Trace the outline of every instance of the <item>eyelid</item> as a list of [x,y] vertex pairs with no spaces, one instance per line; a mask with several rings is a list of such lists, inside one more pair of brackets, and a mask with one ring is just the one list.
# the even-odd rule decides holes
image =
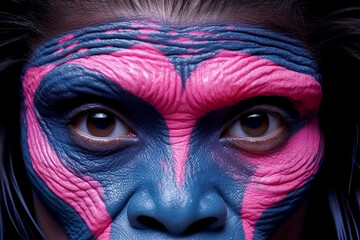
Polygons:
[[[86,150],[101,152],[108,151],[116,150],[135,143],[139,141],[139,140],[129,121],[121,114],[117,111],[103,104],[99,103],[87,103],[89,104],[84,104],[74,109],[69,113],[67,117],[68,121],[68,126],[70,126],[70,135],[74,143],[80,147]],[[131,134],[127,136],[109,137],[98,137],[89,135],[75,128],[74,126],[77,120],[82,118],[85,116],[97,112],[107,112],[112,114],[126,125],[129,129]]]
[[75,108],[68,113],[67,118],[69,120],[69,124],[73,123],[74,118],[79,116],[83,114],[83,115],[91,113],[91,112],[104,111],[114,114],[117,117],[130,127],[132,130],[133,128],[129,120],[128,120],[118,111],[104,104],[98,103],[87,103],[79,106]]
[[[288,110],[287,107],[282,107],[281,105],[261,104],[257,104],[248,108],[244,110],[234,118],[226,125],[225,130],[220,140],[222,142],[230,143],[232,145],[242,151],[253,154],[261,154],[275,150],[278,147],[284,144],[289,138],[292,135],[300,121],[297,116],[292,115],[293,109]],[[234,137],[228,136],[228,131],[231,125],[237,122],[244,115],[253,113],[256,112],[263,112],[279,118],[283,122],[278,129],[271,133],[265,136],[255,137]]]
[[288,110],[289,106],[283,106],[280,104],[267,104],[255,103],[257,104],[248,107],[240,111],[241,112],[231,119],[226,126],[227,129],[234,121],[235,121],[245,114],[249,114],[255,112],[265,112],[271,114],[284,120],[285,123],[289,123],[291,125],[295,124],[296,120],[297,118],[298,120],[298,112],[293,108]]
[[278,147],[285,143],[287,139],[291,136],[291,133],[285,131],[281,132],[282,130],[279,129],[264,137],[261,137],[257,139],[253,138],[234,138],[236,137],[230,138],[226,138],[221,141],[225,141],[224,140],[229,143],[230,143],[244,152],[255,154],[260,154],[270,152],[274,150]]

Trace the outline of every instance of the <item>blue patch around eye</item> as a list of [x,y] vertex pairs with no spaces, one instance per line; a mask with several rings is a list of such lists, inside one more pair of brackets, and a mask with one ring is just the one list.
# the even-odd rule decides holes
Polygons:
[[[81,57],[109,53],[129,48],[140,43],[152,44],[164,53],[174,65],[185,85],[186,80],[201,62],[216,55],[220,50],[238,51],[261,57],[292,70],[311,75],[319,79],[315,63],[299,42],[281,34],[268,30],[244,26],[236,26],[230,30],[225,25],[185,27],[161,26],[158,32],[150,33],[148,39],[139,39],[140,29],[132,26],[132,21],[122,21],[78,30],[74,32],[74,38],[58,44],[60,38],[56,38],[37,49],[28,66],[39,66],[52,63],[60,65],[48,74],[40,84],[33,101],[41,119],[40,124],[51,145],[66,166],[79,175],[85,175],[97,180],[104,188],[104,199],[108,211],[112,217],[123,216],[126,209],[127,202],[138,189],[154,194],[153,201],[159,200],[157,183],[167,183],[164,179],[164,171],[161,167],[161,161],[173,166],[169,145],[169,135],[164,118],[149,104],[126,91],[100,74],[75,65],[63,64],[70,60]],[[220,134],[216,115],[210,117],[199,120],[191,136],[189,158],[186,164],[186,175],[203,176],[190,184],[185,183],[186,194],[182,197],[197,196],[203,194],[207,190],[213,190],[214,186],[231,208],[236,223],[231,223],[237,227],[236,233],[240,236],[244,236],[238,214],[246,186],[255,169],[245,165],[234,155],[218,145],[218,138],[214,137],[214,133]],[[110,152],[95,152],[82,150],[71,141],[68,118],[65,103],[80,101],[85,98],[87,102],[91,99],[110,102],[112,107],[126,111],[126,115],[133,124],[141,137],[141,144]],[[74,221],[86,226],[75,211],[54,196],[36,176],[31,166],[30,157],[25,155],[30,174],[39,190],[45,192],[41,197],[55,203],[54,215],[64,209],[70,213],[66,216],[61,215],[59,220],[66,228],[67,233],[72,233],[77,226],[66,221],[74,216]],[[226,164],[246,172],[243,177],[222,168]],[[193,36],[191,31],[203,31],[211,34],[207,36]],[[175,42],[181,37],[186,37],[194,42]],[[263,229],[255,230],[261,232],[269,230],[276,223],[272,223]],[[283,211],[276,207],[263,214],[264,218],[273,211]],[[228,237],[233,237],[234,229],[225,229]],[[112,233],[131,231],[128,229],[112,229]],[[216,238],[214,234],[203,234],[206,239]],[[119,32],[105,32],[120,28],[127,30]],[[175,29],[177,33],[172,36],[167,33]],[[106,127],[106,124],[99,122],[99,128]],[[120,222],[125,219],[114,219],[114,222]],[[191,57],[183,56],[189,53]],[[169,179],[172,179],[170,170]]]
[[[23,157],[28,176],[32,184],[34,191],[45,206],[52,216],[57,216],[56,219],[63,228],[67,235],[72,237],[71,239],[77,240],[86,239],[93,239],[94,237],[92,233],[91,233],[83,220],[73,208],[65,202],[56,196],[48,187],[38,176],[33,168],[28,145],[27,126],[26,120],[22,118],[21,127],[21,145]],[[22,107],[22,112],[25,112],[23,104]]]

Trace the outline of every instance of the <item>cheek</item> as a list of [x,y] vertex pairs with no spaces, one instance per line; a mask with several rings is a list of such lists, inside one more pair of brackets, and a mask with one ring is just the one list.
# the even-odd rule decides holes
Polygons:
[[317,120],[315,120],[304,127],[294,135],[289,140],[280,150],[262,157],[252,156],[241,156],[240,158],[254,165],[256,169],[249,184],[246,188],[240,214],[243,222],[246,239],[251,239],[259,233],[266,232],[272,225],[276,224],[277,220],[281,221],[285,212],[291,212],[296,209],[303,199],[305,193],[310,187],[312,179],[317,172],[323,155],[323,140],[322,135],[319,129]]
[[105,204],[102,199],[103,190],[100,184],[89,176],[80,176],[69,170],[58,157],[41,128],[33,106],[33,99],[37,81],[33,81],[34,84],[27,84],[26,76],[23,84],[30,87],[24,90],[23,116],[21,145],[29,177],[35,190],[43,201],[45,205],[60,222],[67,234],[76,238],[83,234],[88,235],[88,237],[95,236],[99,239],[109,239],[111,224],[111,218],[107,212]]

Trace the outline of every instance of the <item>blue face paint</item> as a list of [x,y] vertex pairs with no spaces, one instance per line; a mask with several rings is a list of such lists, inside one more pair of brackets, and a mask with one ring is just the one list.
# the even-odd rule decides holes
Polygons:
[[[237,237],[241,239],[267,239],[303,201],[302,197],[308,190],[319,165],[322,154],[322,138],[315,117],[321,101],[321,88],[315,62],[299,42],[289,37],[269,30],[247,26],[214,25],[174,27],[143,20],[139,21],[123,21],[84,28],[49,41],[37,49],[25,72],[23,80],[23,109],[25,118],[22,127],[22,146],[29,175],[35,190],[44,204],[61,225],[70,239],[122,239],[128,236],[152,238],[162,238],[179,235],[200,239],[213,239]],[[238,126],[234,126],[239,117],[261,112],[268,115],[269,125],[260,137],[239,137]],[[104,137],[105,127],[99,128],[90,116],[104,116],[105,126],[111,126],[110,133]],[[260,204],[260,198],[269,199]]]
[[317,71],[317,65],[306,50],[301,42],[283,34],[266,29],[243,25],[210,25],[177,27],[155,23],[150,21],[143,21],[139,24],[134,25],[134,21],[119,21],[121,22],[107,23],[94,27],[87,27],[54,39],[37,48],[31,61],[31,66],[40,66],[51,63],[59,65],[74,59],[92,55],[110,53],[124,49],[128,49],[138,44],[151,44],[165,54],[178,72],[184,82],[199,63],[216,55],[222,50],[237,51],[267,59],[290,70],[310,75],[319,80],[320,76]]

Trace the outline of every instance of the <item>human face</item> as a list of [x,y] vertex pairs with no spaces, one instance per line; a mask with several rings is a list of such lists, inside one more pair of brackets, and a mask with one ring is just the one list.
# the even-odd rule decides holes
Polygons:
[[277,32],[248,26],[226,24],[176,27],[146,20],[129,20],[109,23],[81,29],[53,39],[37,49],[25,71],[22,84],[23,92],[22,146],[27,170],[35,192],[48,210],[61,226],[69,239],[125,239],[185,237],[191,239],[267,239],[302,204],[316,174],[322,158],[323,141],[317,119],[322,93],[316,68],[311,56],[298,41]]

